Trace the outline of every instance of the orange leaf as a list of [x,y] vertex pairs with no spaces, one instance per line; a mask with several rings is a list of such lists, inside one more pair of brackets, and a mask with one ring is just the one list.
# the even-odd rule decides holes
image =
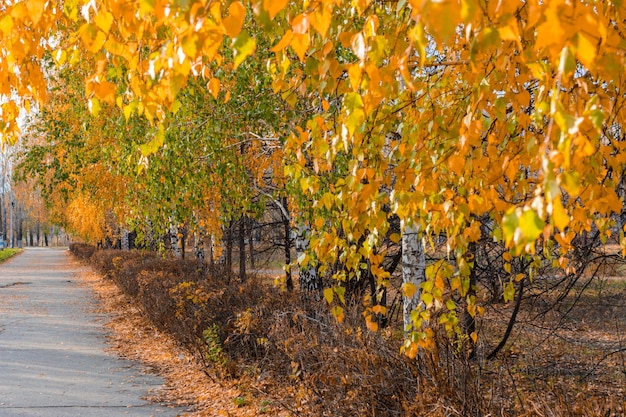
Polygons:
[[94,93],[98,99],[107,103],[112,104],[114,103],[116,95],[116,88],[115,84],[106,81],[101,83],[95,83],[92,85]]
[[411,283],[404,283],[402,287],[403,292],[405,296],[405,297],[410,298],[417,292],[417,287],[415,284]]
[[268,13],[271,20],[282,10],[287,6],[289,0],[263,0],[263,7]]
[[273,52],[277,52],[281,51],[287,47],[291,42],[293,38],[293,33],[291,30],[287,30],[287,31],[282,37],[278,43],[271,48],[272,53]]
[[28,0],[26,5],[29,14],[32,20],[33,24],[37,25],[39,22],[43,14],[45,8],[45,4],[46,0]]
[[227,35],[232,38],[235,38],[240,32],[242,28],[245,16],[246,10],[242,3],[238,1],[231,3],[229,10],[229,16],[223,19],[223,25]]
[[220,90],[221,84],[220,80],[217,78],[212,78],[207,85],[208,90],[210,94],[215,98],[213,99],[217,99]]
[[309,36],[306,32],[305,34],[295,34],[291,42],[291,46],[301,61],[304,61],[306,52],[310,44]]

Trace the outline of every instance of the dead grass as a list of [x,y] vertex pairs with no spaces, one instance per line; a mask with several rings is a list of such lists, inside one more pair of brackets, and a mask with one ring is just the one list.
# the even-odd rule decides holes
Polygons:
[[502,336],[512,309],[511,304],[493,304],[479,324],[480,340],[475,361],[466,359],[446,336],[440,334],[435,351],[422,353],[415,362],[398,355],[402,336],[397,322],[382,332],[372,333],[363,328],[359,305],[347,308],[345,322],[338,325],[325,306],[303,301],[298,294],[284,294],[269,286],[265,279],[226,283],[217,270],[207,275],[191,262],[169,261],[136,252],[92,252],[84,247],[73,250],[89,259],[108,279],[95,275],[86,278],[101,297],[105,309],[115,315],[111,325],[114,345],[126,356],[143,361],[167,377],[169,388],[154,398],[177,398],[182,404],[194,406],[196,416],[284,415],[297,416],[584,416],[625,416],[626,405],[626,280],[618,278],[577,284],[569,295],[558,302],[553,295],[524,302],[510,342],[493,362],[484,359]]
[[[185,416],[193,417],[222,416],[236,417],[257,415],[262,403],[251,397],[242,403],[236,400],[246,394],[237,388],[235,381],[215,381],[204,372],[204,365],[198,362],[194,356],[184,349],[169,335],[157,329],[141,312],[127,295],[123,294],[113,282],[103,278],[100,274],[90,272],[80,275],[80,281],[90,287],[96,295],[101,309],[110,319],[105,326],[110,330],[109,342],[112,351],[123,357],[138,361],[165,378],[166,388],[153,393],[149,399],[156,402],[165,402],[192,409]],[[271,407],[264,406],[267,412],[275,411]],[[271,415],[282,415],[278,413]]]

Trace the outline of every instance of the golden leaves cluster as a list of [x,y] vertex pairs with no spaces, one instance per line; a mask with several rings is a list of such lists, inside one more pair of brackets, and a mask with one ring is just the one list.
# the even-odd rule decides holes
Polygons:
[[[504,242],[515,255],[534,254],[538,242],[556,239],[565,252],[574,234],[594,227],[609,234],[611,214],[620,212],[623,204],[616,190],[626,163],[623,135],[626,40],[626,7],[618,1],[579,2],[562,0],[499,1],[465,0],[382,2],[363,0],[315,0],[302,3],[264,0],[242,1],[99,0],[79,1],[15,0],[0,11],[0,92],[3,97],[1,130],[5,135],[15,131],[22,100],[45,101],[47,88],[41,62],[48,51],[59,65],[74,64],[86,56],[95,64],[85,77],[85,89],[95,113],[103,103],[119,107],[127,119],[134,113],[151,121],[164,118],[168,109],[179,108],[178,96],[191,78],[202,78],[214,100],[230,87],[222,82],[217,72],[236,69],[260,47],[250,21],[268,36],[273,57],[263,64],[272,80],[272,87],[293,109],[306,108],[306,115],[285,140],[286,176],[299,194],[293,199],[316,227],[312,241],[320,261],[340,260],[352,274],[360,276],[364,258],[381,283],[387,278],[379,262],[380,245],[389,228],[390,215],[417,222],[428,236],[446,234],[450,251],[462,259],[469,245],[483,236],[478,219],[487,216],[494,225],[491,238]],[[254,176],[270,169],[267,163]]]

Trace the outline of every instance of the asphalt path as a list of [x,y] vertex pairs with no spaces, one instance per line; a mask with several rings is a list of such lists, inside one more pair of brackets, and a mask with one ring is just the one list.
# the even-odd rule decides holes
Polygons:
[[85,271],[85,267],[71,260],[67,249],[31,248],[0,265],[0,417],[26,416],[30,417],[153,416],[178,416],[183,410],[170,408],[165,404],[154,404],[143,399],[152,391],[161,387],[164,381],[156,376],[146,374],[140,364],[122,359],[107,351],[105,317],[95,312],[95,302],[89,289],[76,283],[76,275]]

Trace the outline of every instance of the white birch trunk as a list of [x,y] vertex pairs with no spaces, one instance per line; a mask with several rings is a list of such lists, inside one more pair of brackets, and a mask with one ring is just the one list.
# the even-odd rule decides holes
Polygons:
[[[300,265],[299,272],[299,282],[301,290],[305,293],[318,293],[321,289],[320,281],[317,270],[314,266],[309,264],[304,266]],[[299,261],[305,253],[309,244],[308,235],[310,231],[310,227],[302,222],[298,227],[295,241],[296,253]]]
[[203,264],[205,257],[203,233],[202,228],[198,231],[194,231],[194,249],[197,260],[199,264]]
[[130,250],[129,233],[128,229],[123,228],[121,234],[121,249],[126,251]]
[[403,296],[403,309],[404,327],[406,333],[412,326],[411,312],[420,309],[421,285],[425,280],[425,274],[426,264],[424,247],[420,232],[417,226],[413,224],[407,225],[404,220],[401,227],[402,229],[402,272],[403,284],[411,284],[415,285],[416,291],[411,297]]
[[208,235],[210,236],[206,236],[206,240],[205,244],[208,252],[208,259],[209,265],[213,266],[214,264],[214,239],[213,235]]
[[182,253],[179,240],[180,240],[178,234],[178,227],[177,227],[172,224],[170,224],[170,243],[171,249],[173,253],[176,258],[182,258]]

